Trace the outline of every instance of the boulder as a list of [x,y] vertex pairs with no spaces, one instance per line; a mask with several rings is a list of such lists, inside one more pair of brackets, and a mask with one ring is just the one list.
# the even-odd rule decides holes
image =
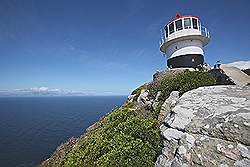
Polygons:
[[231,85],[223,86],[215,86],[203,87],[184,93],[179,99],[175,106],[166,117],[163,124],[161,126],[161,133],[164,139],[162,153],[157,159],[155,166],[222,166],[250,166],[250,87],[242,87]]
[[157,110],[160,105],[161,108],[159,99],[161,95],[161,91],[158,91],[156,96],[153,102],[152,107],[154,111],[158,111]]
[[177,102],[179,98],[179,93],[178,91],[174,91],[172,92],[171,92],[170,96],[165,100],[161,107],[160,114],[159,112],[158,120],[161,122],[165,119],[166,115],[170,112],[171,108],[175,107],[174,106]]
[[141,92],[138,98],[137,99],[137,103],[140,105],[138,106],[144,107],[151,106],[153,101],[153,99],[152,101],[149,97],[149,90],[143,90],[145,89],[141,90]]

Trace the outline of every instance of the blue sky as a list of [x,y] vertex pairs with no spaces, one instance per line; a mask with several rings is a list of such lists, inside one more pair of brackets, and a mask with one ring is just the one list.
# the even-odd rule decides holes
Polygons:
[[93,0],[0,0],[0,90],[31,89],[44,88],[54,90],[97,92],[97,94],[128,94],[136,87],[152,79],[152,74],[157,70],[165,69],[165,59],[159,50],[160,29],[170,20],[174,18],[177,11],[184,15],[196,15],[200,17],[202,22],[210,31],[211,41],[205,48],[205,59],[209,64],[213,64],[218,60],[227,63],[242,60],[250,60],[250,33],[249,28],[250,0],[204,0],[182,1],[176,0],[172,1],[164,0],[128,0],[124,1],[112,0],[99,1]]

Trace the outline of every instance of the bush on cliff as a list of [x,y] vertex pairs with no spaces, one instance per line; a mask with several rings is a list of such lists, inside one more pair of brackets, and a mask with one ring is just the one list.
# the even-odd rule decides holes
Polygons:
[[96,130],[86,138],[80,142],[77,148],[72,151],[66,157],[60,164],[60,166],[153,166],[156,156],[160,149],[160,135],[158,122],[154,119],[143,118],[137,113],[127,108],[120,108],[113,112],[102,121],[101,127]]
[[[214,85],[216,84],[216,80],[215,79],[210,73],[201,71],[188,71],[187,69],[187,71],[171,76],[164,77],[156,82],[153,82],[147,85],[147,87],[143,89],[148,89],[150,92],[151,96],[155,97],[158,91],[161,91],[161,94],[158,100],[158,104],[153,112],[154,118],[157,118],[161,109],[161,106],[164,102],[169,96],[172,91],[179,91],[181,95],[190,90],[195,89],[199,87],[206,86]],[[138,89],[137,87],[137,92],[139,92],[140,86]]]
[[190,90],[195,89],[199,87],[206,86],[215,85],[216,83],[216,81],[212,75],[207,72],[197,71],[186,71],[186,72],[175,75],[175,76],[163,78],[158,84],[151,86],[152,91],[154,92],[161,91],[162,93],[160,99],[160,100],[164,100],[169,96],[172,91],[179,91],[181,95]]
[[160,136],[159,123],[157,119],[162,104],[172,91],[178,90],[182,94],[190,90],[202,86],[215,85],[215,79],[207,72],[187,71],[170,77],[166,77],[155,83],[145,84],[136,89],[133,93],[137,98],[140,94],[142,89],[149,89],[151,98],[155,98],[157,91],[162,91],[161,96],[158,102],[160,102],[155,109],[150,109],[150,114],[142,114],[147,111],[137,106],[136,98],[131,102],[125,104],[111,113],[103,119],[98,122],[98,128],[92,131],[83,138],[80,139],[79,143],[72,150],[58,158],[58,160],[52,162],[50,161],[43,166],[84,166],[88,167],[103,166],[108,167],[113,166],[117,166],[121,167],[126,166],[153,166],[156,159],[161,149],[161,140]]

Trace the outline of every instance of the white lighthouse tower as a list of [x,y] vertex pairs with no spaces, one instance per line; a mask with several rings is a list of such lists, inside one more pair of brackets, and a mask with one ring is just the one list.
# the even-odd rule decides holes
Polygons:
[[208,30],[204,27],[201,24],[199,17],[195,16],[182,16],[177,13],[176,18],[169,22],[164,28],[161,35],[160,48],[161,52],[163,52],[167,57],[167,66],[170,68],[187,68],[192,67],[194,68],[200,65],[203,65],[204,61],[204,56],[203,47],[208,44],[210,36]]

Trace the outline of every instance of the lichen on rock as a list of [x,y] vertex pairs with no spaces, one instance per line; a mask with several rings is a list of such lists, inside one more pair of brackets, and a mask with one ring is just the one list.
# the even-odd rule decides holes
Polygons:
[[[250,122],[250,87],[242,87],[225,85],[223,86],[214,86],[202,87],[185,93],[181,96],[176,105],[170,112],[165,119],[163,125],[161,125],[161,133],[164,138],[164,148],[162,149],[162,153],[157,159],[155,166],[159,167],[178,166],[250,166],[250,127],[248,126]],[[166,152],[166,150],[175,150],[175,153],[173,157],[173,151]]]

